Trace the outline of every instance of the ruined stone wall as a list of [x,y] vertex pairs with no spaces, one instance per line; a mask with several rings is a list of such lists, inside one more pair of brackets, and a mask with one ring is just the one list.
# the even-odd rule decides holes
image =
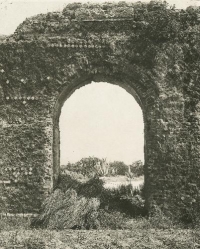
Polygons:
[[93,81],[103,81],[119,85],[132,94],[138,102],[143,110],[145,126],[145,182],[146,206],[150,212],[155,205],[159,205],[166,214],[171,215],[186,216],[189,211],[198,212],[200,183],[199,178],[200,153],[199,146],[200,133],[199,128],[200,107],[199,100],[199,38],[199,12],[190,8],[186,11],[179,11],[167,8],[166,4],[134,4],[118,3],[120,4],[87,5],[75,4],[69,5],[60,13],[51,13],[28,19],[18,27],[14,35],[10,37],[0,45],[0,126],[0,161],[1,181],[7,181],[7,185],[1,183],[1,210],[37,212],[45,196],[51,191],[59,173],[59,133],[58,129],[59,113],[64,101],[78,88]]

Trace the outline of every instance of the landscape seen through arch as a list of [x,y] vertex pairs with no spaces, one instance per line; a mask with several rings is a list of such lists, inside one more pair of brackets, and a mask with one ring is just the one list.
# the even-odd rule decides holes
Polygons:
[[104,186],[110,188],[116,188],[121,185],[127,185],[131,183],[135,189],[143,184],[144,178],[142,173],[137,177],[133,172],[138,170],[137,167],[143,167],[144,161],[144,124],[142,110],[132,95],[125,91],[122,87],[115,85],[101,82],[97,83],[92,83],[78,89],[66,100],[62,108],[60,118],[60,157],[61,170],[69,170],[84,174],[89,177],[97,175],[104,181]]

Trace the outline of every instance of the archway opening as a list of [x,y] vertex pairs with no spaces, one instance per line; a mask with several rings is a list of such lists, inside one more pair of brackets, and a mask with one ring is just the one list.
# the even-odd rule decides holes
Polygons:
[[86,210],[83,227],[97,228],[99,225],[93,223],[94,220],[87,219],[88,215],[95,212],[97,223],[102,227],[113,228],[113,224],[106,224],[110,220],[116,220],[115,225],[120,226],[119,219],[124,225],[124,214],[126,218],[146,215],[144,183],[144,163],[146,154],[145,143],[145,111],[139,96],[133,86],[125,83],[120,83],[113,81],[110,85],[107,81],[101,82],[96,80],[86,79],[85,81],[75,82],[70,86],[66,86],[61,93],[55,106],[54,123],[54,142],[53,146],[54,170],[54,178],[55,188],[62,192],[63,198],[70,199],[70,210],[77,210],[82,218],[82,209]]
[[62,107],[59,121],[60,135],[60,163],[61,171],[65,169],[75,171],[83,174],[88,177],[94,176],[96,174],[100,176],[104,181],[106,187],[116,187],[119,185],[127,185],[131,183],[135,188],[143,183],[144,179],[143,173],[144,157],[144,123],[142,109],[133,96],[120,86],[101,82],[92,82],[92,83],[78,89],[65,101]]
[[61,110],[59,125],[60,127],[60,165],[66,164],[69,161],[74,162],[81,159],[82,157],[91,156],[103,157],[112,160],[123,160],[124,162],[129,164],[133,161],[140,160],[144,163],[144,125],[143,116],[141,108],[134,98],[121,87],[107,83],[95,83],[93,82],[75,91],[65,102]]

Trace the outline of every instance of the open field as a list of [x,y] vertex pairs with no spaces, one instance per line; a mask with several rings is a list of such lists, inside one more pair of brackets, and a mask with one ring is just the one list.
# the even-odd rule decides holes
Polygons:
[[144,176],[142,176],[129,180],[127,176],[113,176],[109,177],[103,177],[99,178],[101,179],[105,182],[104,185],[105,188],[109,188],[110,189],[119,187],[121,185],[127,185],[131,183],[134,188],[137,188],[144,183]]

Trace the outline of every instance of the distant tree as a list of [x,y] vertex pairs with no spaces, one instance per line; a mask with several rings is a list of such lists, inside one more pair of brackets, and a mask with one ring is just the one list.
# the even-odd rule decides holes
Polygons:
[[130,170],[135,177],[140,177],[138,176],[144,175],[144,166],[141,160],[138,160],[134,162],[130,165]]
[[86,157],[88,158],[83,158],[78,162],[76,164],[81,173],[86,176],[91,177],[92,177],[98,174],[98,172],[95,166],[100,162],[101,162],[101,159],[100,159],[96,157]]
[[105,159],[100,159],[96,157],[87,157],[83,158],[76,163],[72,163],[68,162],[67,165],[63,165],[61,166],[62,170],[66,170],[75,172],[83,175],[88,177],[92,177],[96,175],[105,175],[107,170],[108,170],[107,167],[108,167]]
[[100,159],[96,157],[85,157],[75,163],[70,163],[69,161],[67,165],[63,165],[61,166],[62,170],[66,170],[71,171],[82,174],[83,175],[89,177],[100,176],[98,177],[113,175],[113,176],[117,175],[121,175],[129,177],[130,179],[137,176],[143,175],[143,164],[141,161],[137,161],[131,164],[132,165],[127,165],[122,161],[115,161],[110,163],[109,164],[105,158],[101,159]]
[[61,165],[61,169],[62,171],[66,170],[71,171],[75,171],[74,168],[74,164],[69,162],[65,165]]
[[116,175],[126,175],[128,172],[128,167],[124,162],[120,161],[113,161],[115,162],[111,162],[110,165],[110,170],[114,169],[114,170],[116,173]]
[[108,175],[110,170],[110,166],[107,161],[106,159],[101,159],[100,162],[99,160],[95,166],[96,171],[97,169],[97,175],[100,176],[106,176]]

